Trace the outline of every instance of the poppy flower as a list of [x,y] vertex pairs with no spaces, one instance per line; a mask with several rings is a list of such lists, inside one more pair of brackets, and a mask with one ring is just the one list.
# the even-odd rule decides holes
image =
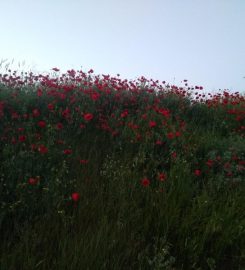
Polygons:
[[53,110],[54,109],[54,105],[51,103],[50,102],[47,106],[49,110]]
[[22,142],[26,141],[26,136],[24,135],[20,135],[19,137],[19,141]]
[[86,121],[89,121],[93,119],[93,114],[89,113],[85,113],[87,114],[83,114],[85,115],[83,116]]
[[13,119],[18,119],[20,116],[15,112],[14,112],[11,114],[12,118]]
[[208,167],[212,167],[214,162],[212,162],[214,161],[209,159],[206,163],[206,164]]
[[175,136],[176,135],[172,132],[171,132],[167,134],[167,136],[169,139],[173,139]]
[[80,160],[80,162],[79,160],[80,164],[87,164],[88,162],[88,160]]
[[34,109],[32,112],[33,117],[37,117],[41,114],[40,113],[38,109]]
[[62,112],[62,116],[65,118],[68,118],[70,114],[70,110],[68,108],[66,109]]
[[36,150],[37,146],[36,144],[31,144],[31,150],[34,151]]
[[142,185],[145,186],[145,187],[150,185],[150,180],[147,178],[143,178],[141,182]]
[[[66,99],[66,95],[64,93],[60,93],[59,96],[62,100],[65,100]],[[65,113],[66,113],[66,112],[65,111]]]
[[170,111],[167,109],[158,109],[158,112],[164,116],[164,117],[168,118],[170,115]]
[[31,185],[36,185],[38,182],[38,178],[29,178],[28,183]]
[[80,194],[76,192],[72,193],[71,197],[74,202],[78,202],[80,198]]
[[70,149],[66,149],[62,152],[67,155],[68,155],[72,153],[72,150]]
[[175,152],[174,151],[171,155],[171,156],[174,160],[177,156],[177,153]]
[[198,169],[197,168],[194,172],[196,176],[200,176],[201,175],[201,171]]
[[149,123],[149,127],[152,128],[156,126],[157,125],[155,121],[150,121]]
[[175,135],[176,137],[180,137],[181,136],[181,132],[177,131],[176,130]]
[[38,151],[42,154],[46,154],[48,152],[48,148],[43,145],[41,145],[38,147]]
[[46,122],[44,121],[40,121],[39,120],[38,125],[40,128],[45,128],[46,126]]
[[37,96],[40,97],[44,94],[43,93],[41,89],[38,89],[37,92]]
[[121,118],[126,118],[124,117],[128,116],[128,110],[125,110],[125,111],[121,113]]
[[162,145],[164,143],[162,141],[158,140],[154,143],[157,145]]
[[61,123],[57,123],[56,128],[60,130],[61,129],[63,128],[63,124]]
[[162,173],[159,173],[158,178],[161,182],[162,181],[166,180],[166,174]]
[[100,95],[101,94],[96,93],[92,93],[94,94],[91,94],[91,99],[95,101],[99,99]]

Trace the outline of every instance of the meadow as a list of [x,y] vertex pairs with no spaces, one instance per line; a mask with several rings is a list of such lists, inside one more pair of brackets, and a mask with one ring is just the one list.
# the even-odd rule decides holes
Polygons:
[[55,67],[50,74],[38,74],[8,70],[0,76],[0,215],[1,252],[0,270],[51,269],[118,270],[122,269],[205,270],[245,270],[245,264],[245,105],[245,95],[240,93],[204,93],[201,86],[190,86],[186,79],[181,87],[141,77],[134,81],[122,80],[120,76],[94,75],[92,68],[88,72],[69,70],[63,74]]

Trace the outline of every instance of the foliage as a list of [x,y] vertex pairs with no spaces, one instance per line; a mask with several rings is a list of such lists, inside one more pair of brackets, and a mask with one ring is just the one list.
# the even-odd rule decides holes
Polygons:
[[3,237],[0,247],[1,251],[0,268],[5,269],[195,269],[243,269],[245,264],[245,223],[244,206],[245,172],[244,113],[245,97],[237,93],[209,94],[200,94],[201,86],[194,95],[187,84],[183,87],[163,85],[141,77],[136,83],[108,76],[92,76],[93,71],[85,72],[71,70],[61,76],[55,68],[55,76],[27,74],[7,73],[0,76],[0,232]]

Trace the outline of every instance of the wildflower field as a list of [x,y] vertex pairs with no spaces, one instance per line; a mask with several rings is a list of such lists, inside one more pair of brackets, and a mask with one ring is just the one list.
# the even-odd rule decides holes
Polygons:
[[141,77],[134,81],[122,80],[120,76],[94,75],[92,68],[88,72],[69,70],[64,74],[55,68],[47,75],[9,70],[0,75],[0,215],[1,252],[0,270],[50,269],[85,270],[156,269],[171,270],[190,269],[209,270],[245,270],[245,94],[228,92],[204,94],[201,86],[190,87],[186,79],[181,87]]

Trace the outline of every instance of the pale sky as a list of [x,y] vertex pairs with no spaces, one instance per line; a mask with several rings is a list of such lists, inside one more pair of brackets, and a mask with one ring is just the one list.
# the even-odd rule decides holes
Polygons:
[[0,24],[1,28],[0,59],[14,60],[15,65],[24,61],[26,67],[42,72],[58,66],[63,73],[69,69],[82,70],[86,72],[91,68],[98,74],[108,74],[115,77],[118,72],[122,79],[134,79],[141,76],[151,79],[162,81],[164,80],[172,84],[180,85],[181,80],[187,79],[193,85],[203,86],[206,91],[215,91],[219,89],[228,89],[232,91],[245,92],[245,25],[245,0],[38,0],[0,0]]

